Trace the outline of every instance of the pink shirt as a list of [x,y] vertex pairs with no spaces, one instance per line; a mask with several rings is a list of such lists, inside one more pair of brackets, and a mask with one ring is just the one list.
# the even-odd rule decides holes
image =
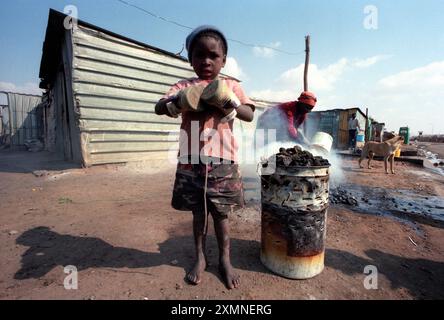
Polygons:
[[[182,114],[182,120],[179,141],[179,157],[182,158],[191,155],[197,155],[220,158],[238,162],[237,153],[238,145],[233,134],[233,120],[226,123],[221,122],[223,115],[215,110],[207,110],[209,111],[197,112],[184,111]],[[174,95],[180,90],[192,85],[201,85],[206,87],[212,80],[204,80],[197,78],[190,78],[180,81],[172,86],[164,97],[167,98]],[[232,79],[224,79],[227,85],[235,94],[243,105],[247,104],[252,106],[254,111],[254,104],[246,95],[238,82]]]

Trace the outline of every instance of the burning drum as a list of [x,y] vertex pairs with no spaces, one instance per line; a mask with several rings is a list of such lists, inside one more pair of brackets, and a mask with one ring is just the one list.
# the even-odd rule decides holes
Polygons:
[[280,153],[276,155],[276,166],[272,173],[266,175],[263,170],[261,178],[262,184],[261,194],[262,198],[261,262],[270,270],[285,277],[295,279],[305,279],[313,277],[321,273],[324,267],[324,246],[326,234],[326,219],[329,200],[329,164],[327,160],[320,157],[314,157],[308,152],[296,147],[289,149],[281,148]]

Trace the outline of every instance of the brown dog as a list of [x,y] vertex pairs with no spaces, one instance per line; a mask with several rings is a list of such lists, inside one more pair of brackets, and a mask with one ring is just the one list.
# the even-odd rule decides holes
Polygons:
[[394,156],[395,152],[400,146],[405,139],[401,136],[396,136],[382,143],[370,141],[366,142],[362,151],[361,156],[359,160],[359,164],[360,168],[364,168],[361,164],[362,160],[367,157],[369,158],[368,163],[368,168],[371,169],[370,163],[374,156],[374,155],[383,156],[384,160],[384,164],[385,170],[387,174],[389,173],[387,166],[388,160],[390,160],[390,165],[391,173],[394,174]]

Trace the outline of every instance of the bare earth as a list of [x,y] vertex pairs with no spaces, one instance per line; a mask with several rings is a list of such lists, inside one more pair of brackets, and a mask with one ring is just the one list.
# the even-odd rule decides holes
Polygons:
[[[271,273],[260,263],[260,203],[250,203],[247,209],[237,212],[231,219],[232,263],[241,276],[241,288],[232,290],[226,289],[217,273],[217,248],[213,230],[210,228],[208,245],[210,265],[199,286],[185,284],[184,277],[193,260],[193,242],[191,232],[191,213],[174,211],[170,206],[171,187],[174,181],[174,166],[132,165],[99,166],[87,169],[73,168],[55,160],[50,162],[44,153],[9,152],[0,151],[0,239],[2,246],[0,253],[0,299],[263,299],[444,299],[444,228],[416,222],[406,222],[388,216],[354,212],[344,205],[333,205],[329,208],[325,268],[321,274],[309,280],[290,280]],[[374,170],[358,169],[357,160],[344,159],[343,167],[348,183],[392,189],[410,189],[420,194],[444,197],[444,178],[411,164],[396,162],[397,175],[386,175],[383,171],[383,162],[374,161]],[[363,284],[366,275],[363,272],[366,265],[375,265],[379,271],[378,290],[366,290]],[[67,264],[78,268],[78,290],[64,289],[64,268]],[[48,175],[37,177],[31,171],[40,169],[50,170]]]

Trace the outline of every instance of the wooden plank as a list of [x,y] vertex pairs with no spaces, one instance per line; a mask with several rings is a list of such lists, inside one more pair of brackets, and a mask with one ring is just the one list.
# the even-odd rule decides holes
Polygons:
[[132,122],[114,121],[94,120],[96,119],[91,120],[79,119],[81,132],[82,131],[139,131],[146,132],[150,131],[155,132],[159,131],[168,132],[172,131],[174,132],[178,132],[181,126],[174,124],[156,123]]
[[71,134],[69,123],[69,115],[65,86],[66,77],[65,79],[64,69],[59,70],[60,83],[60,87],[61,101],[62,101],[61,105],[63,117],[62,118],[62,122],[64,142],[64,147],[63,145],[64,153],[64,159],[70,161],[73,159],[71,144],[72,143]]
[[83,163],[83,157],[81,149],[80,136],[80,132],[77,120],[79,115],[75,106],[75,102],[73,93],[72,82],[72,41],[71,32],[67,30],[65,33],[65,45],[62,46],[62,54],[64,71],[65,77],[66,93],[66,100],[68,112],[70,135],[71,139],[72,161],[79,163]]
[[339,140],[337,143],[337,148],[340,149],[346,149],[348,146],[348,111],[340,111],[339,130]]
[[64,133],[63,116],[63,107],[64,103],[63,98],[61,91],[61,82],[63,79],[60,72],[58,72],[53,88],[54,92],[54,96],[56,117],[55,122],[56,122],[55,129],[55,134],[56,152],[59,154],[64,154],[64,149],[63,145],[65,132]]
[[80,137],[81,146],[83,161],[83,165],[86,167],[88,167],[92,165],[91,156],[89,152],[88,153],[89,135],[91,135],[87,132],[81,132]]

